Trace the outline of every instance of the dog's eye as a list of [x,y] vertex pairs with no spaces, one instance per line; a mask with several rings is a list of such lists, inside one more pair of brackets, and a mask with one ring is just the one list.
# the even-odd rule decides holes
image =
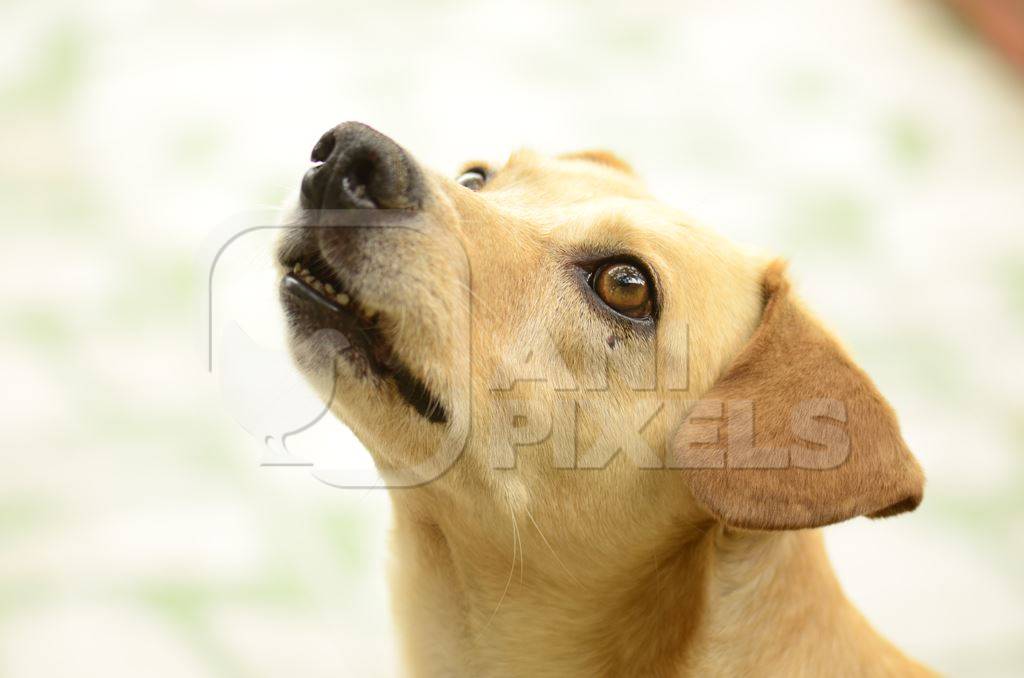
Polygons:
[[645,273],[638,266],[628,263],[619,262],[609,264],[597,270],[592,280],[593,289],[608,306],[617,312],[628,317],[638,319],[649,317],[652,312],[652,300],[651,285]]
[[482,189],[485,184],[487,179],[486,175],[486,171],[481,168],[473,168],[464,172],[457,178],[456,182],[461,185],[471,190],[476,191]]

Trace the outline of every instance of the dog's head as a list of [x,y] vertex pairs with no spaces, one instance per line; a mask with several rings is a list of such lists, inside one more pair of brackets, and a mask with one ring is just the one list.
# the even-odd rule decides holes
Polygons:
[[651,197],[627,164],[607,152],[584,152],[551,158],[519,151],[502,167],[473,164],[454,180],[426,170],[392,140],[361,124],[347,123],[327,132],[317,144],[279,250],[284,302],[295,360],[339,417],[362,439],[386,477],[430,484],[446,502],[521,507],[562,515],[570,526],[636,518],[648,512],[709,516],[737,527],[768,529],[811,527],[862,515],[887,515],[913,509],[921,499],[923,476],[901,439],[894,414],[866,376],[792,295],[781,265],[738,248]]

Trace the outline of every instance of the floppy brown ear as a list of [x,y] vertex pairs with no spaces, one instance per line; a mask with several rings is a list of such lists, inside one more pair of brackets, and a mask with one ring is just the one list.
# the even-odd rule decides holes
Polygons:
[[923,497],[923,472],[903,442],[894,412],[865,373],[851,360],[833,337],[792,298],[781,261],[768,266],[763,282],[765,302],[761,324],[725,374],[691,412],[673,439],[674,460],[684,475],[696,500],[717,519],[731,526],[753,529],[794,529],[816,527],[862,515],[884,517],[915,509]]

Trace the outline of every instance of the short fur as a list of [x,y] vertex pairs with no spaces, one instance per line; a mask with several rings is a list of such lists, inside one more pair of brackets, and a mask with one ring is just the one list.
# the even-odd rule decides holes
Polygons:
[[[370,234],[330,256],[363,306],[384,314],[384,333],[398,356],[451,411],[446,426],[428,422],[405,403],[392,387],[324,357],[311,337],[292,336],[297,364],[368,448],[383,476],[412,486],[391,490],[394,512],[393,603],[410,676],[902,676],[928,673],[879,636],[842,595],[815,527],[864,514],[878,516],[910,510],[921,500],[923,475],[903,444],[893,412],[861,370],[794,298],[780,266],[731,244],[650,196],[626,163],[605,152],[583,152],[552,159],[525,151],[515,153],[478,194],[428,172],[428,196],[415,228]],[[645,332],[608,316],[579,274],[579,261],[624,253],[645,262],[658,282],[657,326]],[[446,446],[458,451],[457,459],[431,471],[430,462]],[[808,416],[794,427],[791,412],[808,404]],[[516,377],[539,366],[546,381]],[[307,217],[295,211],[289,224],[308,225]]]

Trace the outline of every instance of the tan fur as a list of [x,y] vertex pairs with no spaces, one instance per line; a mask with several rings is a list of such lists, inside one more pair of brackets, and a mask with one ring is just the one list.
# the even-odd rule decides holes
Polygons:
[[[386,478],[404,478],[399,469],[428,460],[441,448],[457,446],[462,455],[442,474],[391,492],[395,514],[393,604],[410,676],[883,676],[926,672],[877,635],[843,596],[828,563],[818,531],[790,529],[817,526],[867,513],[878,515],[912,509],[920,499],[922,476],[903,445],[891,409],[828,334],[793,300],[780,268],[693,224],[686,216],[651,198],[624,162],[604,152],[587,152],[551,159],[524,150],[513,155],[478,194],[435,174],[419,234],[378,239],[364,258],[372,264],[350,275],[363,304],[391,318],[386,335],[403,360],[452,409],[450,426],[427,423],[392,391],[345,371],[323,373],[301,340],[294,345],[297,361],[323,393],[334,392],[333,410],[363,441]],[[629,254],[643,260],[656,275],[662,313],[652,337],[624,330],[600,315],[574,275],[574,263],[582,251]],[[727,420],[695,430],[697,405],[714,400],[753,402],[753,442],[760,447],[787,448],[806,468],[737,469]],[[810,419],[810,435],[795,435],[781,424],[794,403],[823,397],[845,402],[844,421]],[[693,469],[694,453],[722,461],[724,468]],[[561,413],[575,412],[568,457]],[[539,366],[547,381],[515,378]],[[606,385],[593,369],[607,361]],[[845,439],[849,455],[834,457]]]
[[565,159],[579,159],[606,165],[615,169],[631,174],[633,173],[633,169],[631,165],[610,151],[595,149],[581,151],[563,154],[559,157]]

